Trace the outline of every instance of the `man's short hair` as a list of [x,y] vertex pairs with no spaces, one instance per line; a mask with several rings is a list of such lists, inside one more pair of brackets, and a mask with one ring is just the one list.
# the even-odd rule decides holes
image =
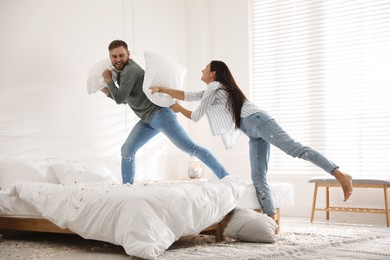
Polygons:
[[128,45],[126,44],[127,43],[121,40],[115,40],[113,41],[109,44],[108,49],[110,51],[114,49],[120,47],[124,47],[128,52]]

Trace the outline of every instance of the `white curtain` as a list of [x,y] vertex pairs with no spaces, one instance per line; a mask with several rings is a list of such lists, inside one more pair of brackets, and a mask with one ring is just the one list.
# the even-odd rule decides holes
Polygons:
[[[390,0],[372,0],[368,1],[350,0],[343,1],[331,0],[284,1],[278,0],[251,0],[251,99],[261,108],[269,112],[294,139],[317,150],[340,166],[340,169],[355,175],[381,175],[390,176]],[[310,163],[291,158],[276,148],[272,148],[269,172],[284,174],[322,174],[321,170]]]

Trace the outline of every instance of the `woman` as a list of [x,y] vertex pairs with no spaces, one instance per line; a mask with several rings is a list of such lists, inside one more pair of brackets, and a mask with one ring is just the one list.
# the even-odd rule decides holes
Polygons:
[[225,63],[220,61],[213,61],[202,70],[202,79],[207,85],[207,89],[200,92],[186,92],[173,89],[158,87],[151,87],[152,93],[160,92],[165,93],[177,99],[187,101],[201,101],[199,107],[192,112],[184,108],[180,105],[176,104],[171,107],[175,112],[179,112],[188,118],[196,122],[206,113],[213,135],[221,135],[226,149],[232,147],[240,132],[240,130],[249,137],[251,173],[251,177],[256,190],[257,197],[264,213],[274,219],[276,213],[266,178],[269,158],[270,144],[274,145],[286,153],[294,157],[298,157],[311,162],[335,177],[342,187],[344,195],[344,201],[347,201],[352,193],[352,176],[341,172],[335,164],[316,151],[295,141],[278,125],[276,121],[265,112],[261,110],[248,100],[237,85],[229,69]]

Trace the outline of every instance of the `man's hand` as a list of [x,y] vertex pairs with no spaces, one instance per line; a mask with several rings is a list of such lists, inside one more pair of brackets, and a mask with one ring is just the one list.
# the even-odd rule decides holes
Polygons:
[[112,74],[110,70],[109,69],[105,69],[102,74],[102,76],[104,79],[106,83],[108,83],[112,81],[113,81],[112,78]]
[[104,87],[104,88],[100,90],[107,96],[109,96],[110,93],[108,88],[106,87]]

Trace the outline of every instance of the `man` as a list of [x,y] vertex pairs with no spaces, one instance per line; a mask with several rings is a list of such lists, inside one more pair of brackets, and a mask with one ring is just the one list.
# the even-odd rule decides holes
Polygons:
[[108,50],[111,62],[115,68],[119,71],[117,78],[118,88],[113,81],[110,70],[106,69],[102,74],[107,86],[101,90],[118,104],[127,103],[130,107],[140,119],[131,131],[121,149],[122,163],[121,161],[122,179],[122,183],[133,183],[135,174],[135,160],[136,152],[145,144],[160,132],[164,133],[178,148],[190,155],[198,158],[214,172],[218,178],[222,178],[228,175],[225,169],[209,151],[193,142],[178,122],[176,115],[171,108],[160,107],[151,102],[146,96],[143,91],[144,70],[135,62],[131,59],[127,44],[121,40],[115,40],[109,44]]

